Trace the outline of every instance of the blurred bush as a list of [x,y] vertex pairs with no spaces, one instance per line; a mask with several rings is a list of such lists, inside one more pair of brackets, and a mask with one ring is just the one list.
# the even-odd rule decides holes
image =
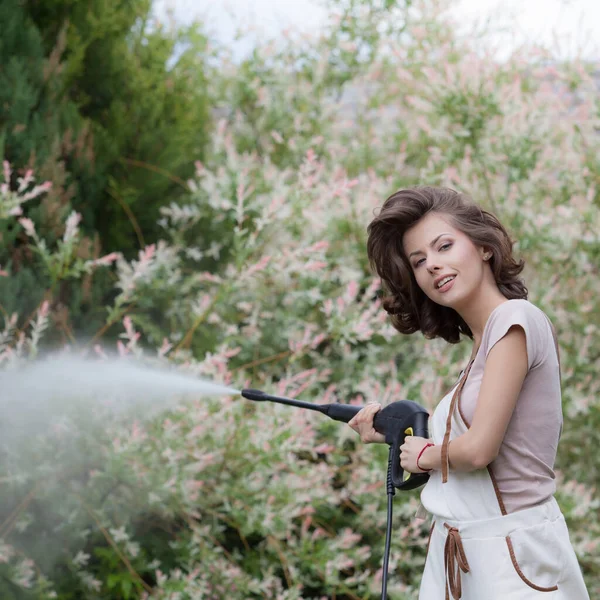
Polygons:
[[[557,464],[558,495],[592,598],[600,593],[598,458],[600,411],[596,374],[600,355],[598,273],[600,243],[597,73],[584,61],[556,61],[540,48],[522,48],[502,62],[482,53],[472,40],[459,36],[437,2],[339,1],[333,3],[326,31],[312,36],[290,34],[282,43],[262,41],[248,58],[235,62],[220,48],[205,69],[206,91],[189,88],[210,98],[214,127],[201,162],[188,147],[173,153],[174,164],[195,168],[183,187],[163,189],[156,230],[136,256],[116,228],[115,243],[88,257],[78,251],[87,226],[100,230],[116,205],[86,215],[75,191],[69,212],[63,210],[53,237],[42,209],[58,195],[63,181],[41,165],[35,174],[40,182],[51,178],[54,188],[37,205],[22,201],[33,182],[19,192],[17,180],[3,190],[3,206],[23,205],[24,216],[0,210],[2,227],[13,234],[9,248],[55,283],[111,273],[115,279],[104,330],[119,332],[118,351],[238,388],[251,386],[311,401],[383,402],[409,397],[432,409],[451,386],[469,357],[469,345],[396,335],[381,310],[378,281],[368,272],[365,228],[377,206],[397,187],[422,183],[451,186],[468,193],[507,224],[527,265],[524,273],[531,301],[544,310],[556,324],[561,348],[565,423]],[[71,429],[66,440],[50,433],[30,445],[27,466],[4,473],[7,499],[0,552],[3,598],[333,598],[378,598],[385,517],[385,447],[360,445],[352,431],[314,415],[229,398],[184,404],[163,418],[122,424],[98,418]],[[418,493],[396,496],[390,592],[393,598],[416,598],[425,555],[426,525],[413,520]],[[55,294],[25,325],[7,318],[0,342],[0,360],[8,371],[26,362],[61,323]],[[99,108],[92,83],[75,67],[63,75],[90,93],[69,99],[104,137],[104,148],[123,148],[139,140],[125,115],[131,103]],[[146,202],[113,161],[105,173],[121,173],[121,192],[131,201]],[[17,290],[19,272],[2,256],[3,289]],[[153,125],[169,144],[173,141],[158,117]],[[122,122],[122,143],[110,125]],[[49,288],[38,279],[38,297]],[[15,167],[28,164],[29,153],[16,162]]]

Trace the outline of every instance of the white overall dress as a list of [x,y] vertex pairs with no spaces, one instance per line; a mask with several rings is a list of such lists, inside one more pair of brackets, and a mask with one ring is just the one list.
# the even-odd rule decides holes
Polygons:
[[426,561],[418,600],[590,600],[562,513],[554,497],[534,507],[506,514],[500,494],[496,493],[495,482],[491,468],[468,472],[448,471],[447,446],[449,441],[465,433],[469,427],[455,406],[472,365],[471,361],[459,383],[445,396],[436,409],[430,423],[430,434],[434,443],[442,446],[443,470],[434,470],[421,493],[421,504],[433,516]]

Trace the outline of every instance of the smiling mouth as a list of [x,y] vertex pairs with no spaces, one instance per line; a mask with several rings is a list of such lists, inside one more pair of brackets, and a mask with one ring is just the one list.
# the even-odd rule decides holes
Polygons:
[[456,277],[457,276],[454,276],[450,279],[446,278],[445,283],[439,287],[435,287],[436,291],[444,292],[445,291],[450,288]]

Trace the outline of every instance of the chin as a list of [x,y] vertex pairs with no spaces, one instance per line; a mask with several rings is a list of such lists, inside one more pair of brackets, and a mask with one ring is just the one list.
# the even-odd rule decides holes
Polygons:
[[431,301],[436,304],[440,306],[448,307],[449,308],[453,308],[453,306],[454,302],[446,302],[444,298],[440,298],[439,296],[435,297],[431,298],[433,297],[428,296]]
[[447,294],[438,296],[438,298],[432,300],[439,305],[456,310],[464,303],[465,298],[464,294],[451,294],[452,295]]

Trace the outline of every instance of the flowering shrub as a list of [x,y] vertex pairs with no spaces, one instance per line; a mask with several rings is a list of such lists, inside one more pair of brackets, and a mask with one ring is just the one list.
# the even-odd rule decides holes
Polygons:
[[[368,272],[365,229],[375,209],[398,186],[428,182],[467,191],[508,225],[527,264],[524,274],[532,301],[549,314],[557,328],[561,348],[565,423],[558,459],[558,499],[569,523],[571,536],[593,598],[600,592],[600,495],[596,486],[599,474],[600,412],[596,374],[600,353],[597,273],[600,241],[597,84],[582,62],[552,63],[543,51],[522,50],[503,63],[482,57],[470,41],[457,37],[435,2],[388,3],[385,10],[374,0],[353,11],[336,2],[329,31],[319,37],[291,41],[282,48],[265,43],[241,66],[222,58],[211,82],[218,122],[207,159],[197,166],[186,203],[165,203],[160,216],[165,238],[128,262],[118,252],[92,262],[77,259],[78,214],[68,216],[62,241],[49,248],[26,217],[18,220],[55,282],[116,263],[115,302],[108,307],[107,326],[123,326],[118,352],[237,388],[253,387],[314,402],[387,402],[410,397],[432,410],[466,363],[470,347],[397,335],[380,307],[378,281]],[[9,509],[0,530],[0,568],[9,590],[30,590],[33,598],[273,598],[377,598],[385,527],[385,475],[387,447],[361,445],[350,429],[313,414],[274,405],[251,404],[234,396],[183,403],[159,418],[113,422],[109,414],[80,415],[78,427],[67,422],[28,446],[4,475]],[[413,519],[418,493],[396,495],[389,593],[394,598],[416,598],[425,555],[426,525]],[[27,324],[7,314],[0,340],[0,364],[12,370],[34,355],[53,316],[50,297]],[[0,197],[0,219],[16,219],[31,180],[13,190],[6,184]],[[383,22],[402,23],[402,31],[384,30]],[[107,352],[94,342],[98,362]]]

